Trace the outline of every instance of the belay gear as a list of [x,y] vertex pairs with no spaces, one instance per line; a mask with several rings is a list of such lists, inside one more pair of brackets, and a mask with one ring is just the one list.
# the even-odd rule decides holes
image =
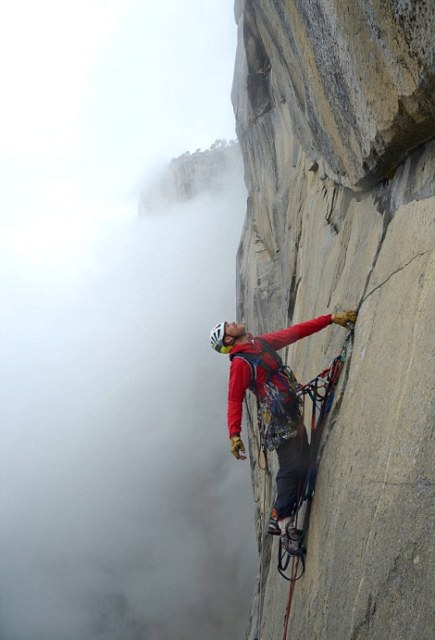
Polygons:
[[[283,364],[281,357],[263,338],[256,338],[263,348],[258,354],[241,352],[230,355],[230,359],[241,358],[247,362],[251,369],[251,381],[250,388],[257,397],[257,405],[260,433],[265,447],[270,451],[277,449],[284,441],[297,436],[301,423],[300,402],[297,392],[297,384],[295,376],[289,367]],[[266,371],[267,379],[264,385],[265,395],[260,398],[257,392],[256,367],[260,366]],[[266,352],[274,362],[274,367],[269,366],[263,356]]]

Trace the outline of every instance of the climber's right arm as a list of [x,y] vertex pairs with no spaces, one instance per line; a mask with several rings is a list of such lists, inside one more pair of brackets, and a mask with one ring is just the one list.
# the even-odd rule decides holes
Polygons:
[[230,370],[228,392],[227,420],[229,435],[230,438],[241,433],[242,427],[241,428],[243,409],[243,402],[247,391],[251,383],[251,370],[249,364],[244,360],[240,358],[234,358],[231,363]]

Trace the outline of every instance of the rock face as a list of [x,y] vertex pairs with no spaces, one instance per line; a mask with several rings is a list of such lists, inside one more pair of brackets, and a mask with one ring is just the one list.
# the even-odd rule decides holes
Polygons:
[[[434,342],[435,290],[435,142],[434,85],[435,4],[430,2],[313,0],[235,2],[239,36],[233,92],[238,135],[243,154],[248,194],[246,221],[238,256],[238,313],[254,334],[269,331],[326,313],[349,308],[360,310],[352,352],[342,379],[321,462],[310,521],[306,575],[296,584],[288,625],[288,638],[327,640],[432,640],[434,595],[433,453],[435,348]],[[273,494],[274,458],[269,459],[273,470],[270,477],[257,464],[256,436],[248,425],[256,506],[259,553],[259,575],[247,639],[282,640],[289,587],[276,571],[276,544],[264,533]],[[341,347],[346,331],[334,325],[292,346],[286,355],[299,380],[306,381],[325,367]]]
[[373,0],[369,1],[321,0],[255,1],[247,3],[238,3],[237,12],[243,23],[240,44],[244,48],[243,57],[239,56],[239,73],[246,78],[246,90],[236,100],[241,133],[254,121],[281,103],[290,114],[295,135],[304,142],[304,151],[313,160],[323,159],[329,176],[342,185],[358,188],[370,186],[396,168],[410,152],[434,136],[435,96],[433,27],[434,11],[433,2],[422,0],[413,3],[408,0]]
[[157,211],[172,204],[178,204],[189,201],[201,193],[207,192],[212,195],[216,195],[236,186],[242,173],[242,158],[239,145],[236,141],[227,142],[223,140],[216,140],[209,149],[203,151],[199,149],[193,153],[187,152],[180,156],[172,159],[169,166],[159,178],[142,193],[140,205],[141,213],[145,214]]

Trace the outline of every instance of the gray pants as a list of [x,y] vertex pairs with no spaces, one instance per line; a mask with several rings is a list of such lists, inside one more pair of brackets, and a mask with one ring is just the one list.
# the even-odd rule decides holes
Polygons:
[[303,490],[307,474],[309,462],[309,449],[307,435],[305,427],[302,427],[297,437],[289,439],[281,444],[276,450],[279,463],[279,469],[276,477],[277,497],[275,504],[279,519],[290,517],[296,512],[301,494]]

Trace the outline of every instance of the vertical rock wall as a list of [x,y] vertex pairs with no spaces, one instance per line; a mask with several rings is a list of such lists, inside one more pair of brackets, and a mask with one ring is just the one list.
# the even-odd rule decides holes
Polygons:
[[[239,39],[234,79],[233,98],[248,190],[247,217],[238,256],[238,314],[255,334],[337,310],[358,307],[359,315],[351,358],[339,389],[338,410],[328,426],[329,437],[323,453],[311,517],[306,574],[296,587],[289,619],[288,638],[328,640],[432,640],[434,588],[433,553],[434,528],[433,453],[435,349],[434,345],[435,151],[434,78],[435,4],[427,2],[318,0],[314,1],[251,0],[235,2]],[[260,553],[259,578],[247,637],[251,640],[282,640],[289,585],[276,572],[276,544],[263,535],[273,493],[274,459],[270,478],[258,467],[255,434],[250,430],[252,473],[256,497],[257,533]],[[292,346],[286,355],[300,381],[309,380],[335,356],[347,332],[334,325]]]
[[172,159],[168,167],[143,190],[139,206],[139,213],[144,215],[158,211],[173,205],[189,201],[202,193],[208,193],[213,196],[217,196],[233,188],[239,191],[240,177],[242,173],[242,160],[239,146],[236,141],[217,140],[208,150],[197,150],[193,153],[187,152],[180,156]]

